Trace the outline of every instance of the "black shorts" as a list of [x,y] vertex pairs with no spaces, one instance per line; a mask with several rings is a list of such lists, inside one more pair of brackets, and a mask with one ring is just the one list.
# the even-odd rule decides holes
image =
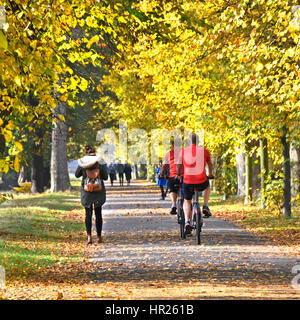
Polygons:
[[177,193],[179,189],[180,184],[180,180],[175,178],[176,177],[172,177],[168,179],[168,188],[169,186],[170,193]]
[[194,192],[195,189],[200,192],[205,190],[205,189],[209,187],[209,180],[207,179],[204,183],[198,184],[188,184],[184,183],[184,199],[189,200],[191,200],[193,196]]

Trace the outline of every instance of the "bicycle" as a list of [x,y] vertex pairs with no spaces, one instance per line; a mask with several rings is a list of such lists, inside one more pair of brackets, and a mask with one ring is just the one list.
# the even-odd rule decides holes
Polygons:
[[[199,246],[201,243],[201,233],[203,225],[203,220],[202,211],[199,204],[199,195],[203,193],[194,188],[194,192],[192,204],[192,230],[196,230],[196,241]],[[183,207],[183,199],[182,184],[180,184],[177,196],[178,197],[177,202],[177,208],[178,222],[180,225],[180,230],[181,238],[184,239],[186,238],[185,229],[185,217]],[[208,178],[211,179],[215,179],[213,178]]]

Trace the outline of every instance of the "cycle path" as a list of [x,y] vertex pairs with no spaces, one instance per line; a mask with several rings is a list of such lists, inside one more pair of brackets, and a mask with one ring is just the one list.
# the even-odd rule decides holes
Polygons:
[[[185,240],[180,239],[179,226],[175,216],[169,214],[171,203],[169,199],[162,201],[157,187],[146,182],[137,181],[130,186],[123,186],[107,187],[107,201],[103,208],[103,232],[104,242],[95,249],[95,253],[90,259],[97,267],[91,273],[94,282],[114,287],[113,291],[123,299],[167,299],[185,299],[189,298],[202,299],[230,298],[237,297],[244,299],[262,298],[277,299],[298,299],[300,292],[292,287],[291,283],[295,275],[291,271],[294,266],[300,264],[299,257],[291,256],[285,253],[286,248],[274,245],[226,221],[213,217],[206,219],[201,237],[203,242],[200,246],[196,244],[195,235]],[[212,214],[215,208],[211,207]]]

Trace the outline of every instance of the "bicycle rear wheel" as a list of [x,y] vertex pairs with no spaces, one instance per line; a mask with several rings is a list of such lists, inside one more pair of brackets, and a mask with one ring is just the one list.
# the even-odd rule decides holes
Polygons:
[[196,221],[196,240],[198,245],[202,244],[201,243],[201,231],[202,227],[201,214],[200,207],[198,206],[197,205],[195,209],[196,211],[195,215]]
[[181,200],[178,200],[177,203],[177,208],[178,222],[180,226],[180,234],[182,239],[185,239],[186,237],[184,230],[185,226],[185,220],[183,208],[181,202]]

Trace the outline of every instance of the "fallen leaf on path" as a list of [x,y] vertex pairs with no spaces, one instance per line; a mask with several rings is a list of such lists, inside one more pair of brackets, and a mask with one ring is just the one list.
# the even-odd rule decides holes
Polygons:
[[63,299],[63,294],[61,292],[57,292],[55,298],[55,300],[59,300]]

